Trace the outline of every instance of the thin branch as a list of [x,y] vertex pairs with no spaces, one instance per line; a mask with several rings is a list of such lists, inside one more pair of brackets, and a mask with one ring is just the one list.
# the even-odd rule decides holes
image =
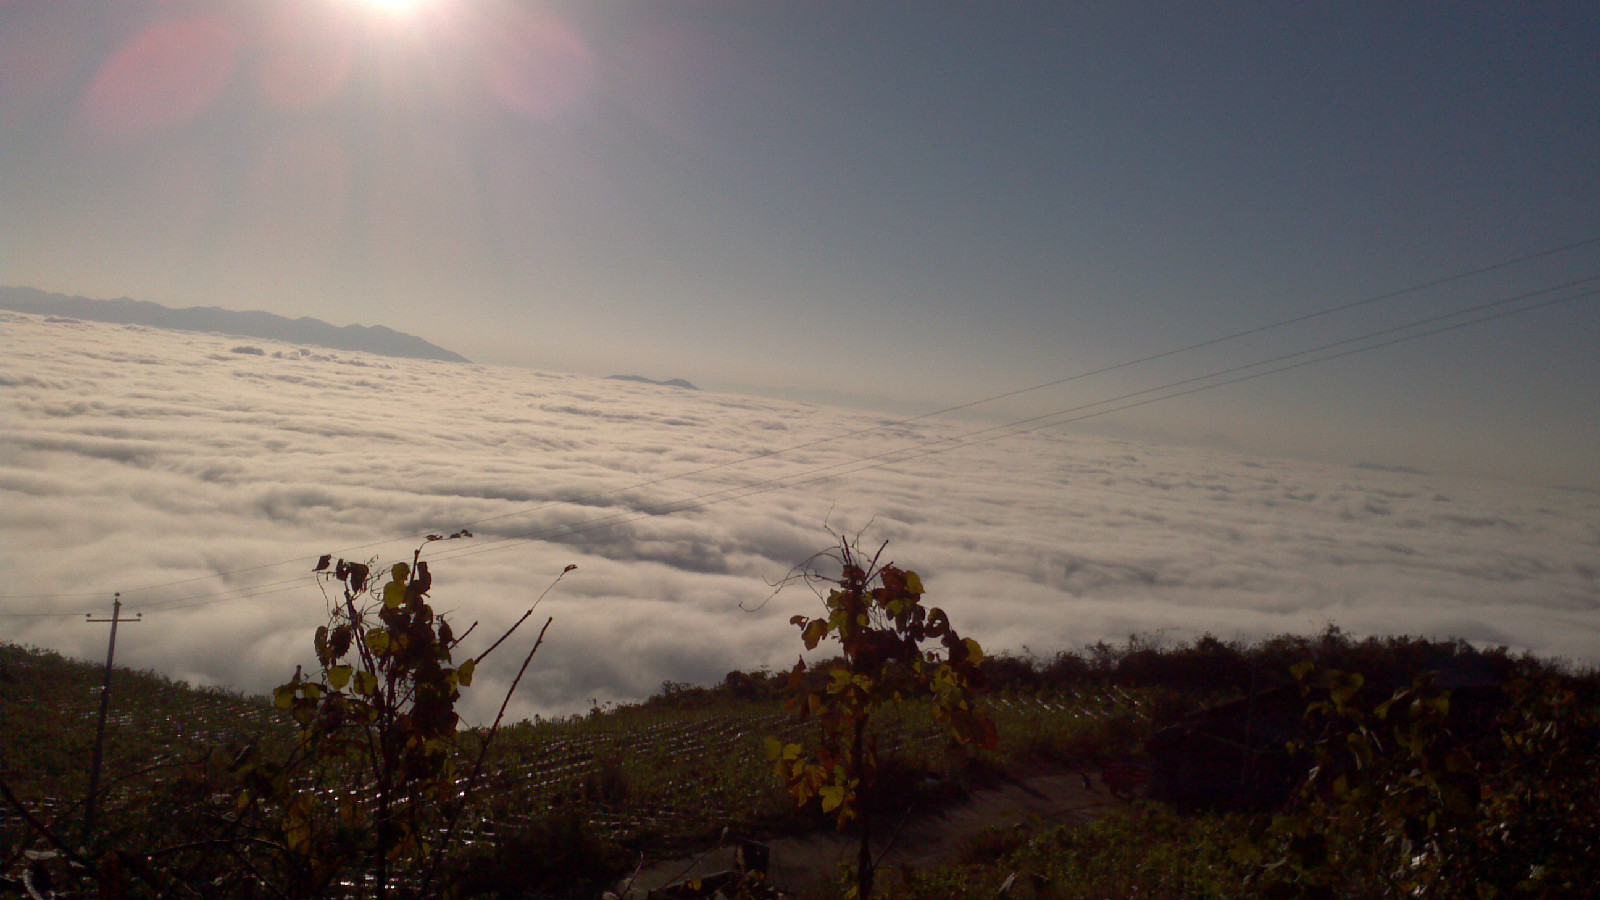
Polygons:
[[[234,844],[229,844],[227,848],[232,855],[255,877],[257,884],[265,887],[282,900],[291,900],[287,894],[269,880],[262,876],[256,866]],[[271,845],[281,850],[277,845]]]
[[98,882],[104,882],[104,876],[96,867],[55,834],[29,810],[13,792],[4,778],[0,776],[0,797],[40,836],[70,861],[82,867]]
[[[540,648],[554,617],[549,617],[507,691],[492,726],[482,742],[470,776],[460,795],[467,796],[474,792],[483,774],[487,751],[497,735],[510,701],[534,656]],[[465,801],[461,801],[451,817],[444,836],[435,847],[429,867],[422,880],[423,894],[430,885],[442,860],[443,853],[453,837],[466,807]]]
[[[569,564],[541,593],[525,613],[485,651],[473,660],[474,665],[480,663],[514,633],[531,615],[534,610],[564,577],[569,572],[577,567]],[[541,631],[540,639],[542,640],[543,632]]]
[[478,626],[478,622],[474,621],[468,629],[460,635],[454,637],[450,643],[448,649],[452,649],[462,643]]
[[542,628],[534,645],[525,658],[504,699],[486,740],[492,740],[498,730],[510,700],[530,664],[533,657],[541,646],[548,628],[553,621],[553,617],[550,617]]
[[881,869],[884,861],[897,843],[913,811],[917,809],[917,804],[914,802],[908,805],[899,822],[891,833],[889,841],[884,846],[873,863],[874,869]]
[[642,850],[639,855],[639,861],[633,872],[629,877],[616,892],[617,895],[625,897],[630,895],[631,890],[641,871],[645,857]]
[[[686,876],[697,866],[711,855],[722,848],[727,836],[727,829],[725,828],[717,844],[706,850],[698,856],[691,859],[687,866],[667,880],[666,884],[674,884]],[[637,869],[633,878],[637,878]],[[630,887],[633,879],[629,880]]]
[[144,852],[144,856],[150,858],[210,847],[220,847],[233,848],[240,844],[258,844],[278,852],[284,852],[287,848],[281,844],[258,837],[247,836],[234,838],[211,838],[172,845]]
[[815,574],[811,566],[819,557],[831,557],[831,550],[823,550],[794,565],[778,582],[765,582],[773,589],[766,599],[754,606],[747,607],[742,601],[738,604],[740,609],[747,612],[755,612],[764,608],[787,586],[797,581],[801,581],[811,584]]

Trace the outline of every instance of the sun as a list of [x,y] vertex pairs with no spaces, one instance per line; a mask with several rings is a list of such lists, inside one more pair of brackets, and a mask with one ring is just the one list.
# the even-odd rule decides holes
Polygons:
[[414,14],[424,7],[429,6],[432,0],[353,0],[353,2],[377,13],[393,16],[408,16]]
[[455,8],[453,3],[448,4],[443,0],[337,0],[340,6],[354,15],[377,33],[387,35],[391,38],[400,35],[408,35],[413,39],[430,30],[429,24],[438,21],[438,15],[448,8]]

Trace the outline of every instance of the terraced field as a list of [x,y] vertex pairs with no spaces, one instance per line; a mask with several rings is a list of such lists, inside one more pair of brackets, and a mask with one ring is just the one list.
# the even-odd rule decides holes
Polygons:
[[[951,747],[926,708],[910,703],[882,708],[872,719],[882,765],[873,804],[893,826],[898,896],[993,895],[1024,875],[1030,890],[1061,896],[1277,896],[1272,891],[1304,884],[1347,885],[1354,896],[1428,868],[1429,885],[1593,884],[1596,823],[1593,759],[1597,678],[1536,660],[1413,639],[1351,641],[1331,632],[1318,639],[1282,638],[1249,648],[1207,642],[1157,653],[1139,645],[1120,655],[1095,652],[1044,668],[1001,660],[984,701],[1001,735],[995,751]],[[419,835],[445,852],[447,882],[457,887],[478,876],[502,879],[464,888],[466,896],[592,896],[631,871],[669,878],[689,861],[723,860],[729,834],[772,841],[774,871],[797,879],[836,869],[839,842],[814,809],[796,810],[775,781],[764,749],[768,738],[807,742],[815,725],[786,713],[779,680],[747,676],[716,689],[672,686],[645,704],[507,726],[477,766],[484,732],[468,729],[458,735],[456,792],[436,799],[444,810],[462,812],[455,830]],[[1467,847],[1478,833],[1527,839],[1514,858],[1464,852],[1385,859],[1390,834],[1371,832],[1372,812],[1357,801],[1415,803],[1435,795],[1409,793],[1410,757],[1382,760],[1391,779],[1337,803],[1309,794],[1321,811],[1283,820],[1301,831],[1263,832],[1235,814],[1179,815],[1157,804],[1127,804],[1111,788],[1138,781],[1144,740],[1155,728],[1314,655],[1326,669],[1325,691],[1340,703],[1377,704],[1414,672],[1472,665],[1505,672],[1503,691],[1521,698],[1495,718],[1472,720],[1470,702],[1460,704],[1473,757],[1421,737],[1387,752],[1434,762],[1484,803],[1433,810],[1458,822],[1433,838]],[[147,673],[116,673],[98,817],[90,845],[99,860],[150,859],[206,896],[259,896],[259,863],[288,885],[305,865],[289,845],[287,800],[241,803],[243,758],[288,759],[296,745],[296,728],[263,698],[194,689]],[[20,890],[26,852],[48,849],[20,808],[67,844],[78,842],[99,701],[100,667],[0,643],[0,775],[10,799],[0,804],[0,892]],[[279,896],[359,896],[363,874],[345,865],[310,891],[286,886]],[[1338,830],[1338,863],[1297,856],[1316,829]],[[314,802],[322,817],[317,847],[339,845],[339,804]],[[1416,700],[1395,727],[1450,715],[1444,699]],[[212,845],[238,846],[243,840],[259,858],[204,856]],[[303,766],[286,770],[302,786],[329,775]],[[323,798],[371,802],[370,792],[346,788]],[[1359,699],[1360,672],[1384,687]],[[362,835],[371,815],[343,819]],[[1351,741],[1331,738],[1325,749],[1336,754]],[[1451,896],[1431,888],[1405,896]]]
[[[464,774],[461,783],[469,813],[456,836],[467,845],[489,845],[529,829],[557,809],[577,813],[596,836],[651,857],[669,856],[715,840],[725,829],[769,837],[817,826],[816,816],[795,811],[774,780],[763,750],[766,737],[806,741],[813,726],[795,719],[778,700],[722,699],[711,705],[653,705],[612,708],[585,716],[520,723],[502,729],[479,777]],[[119,671],[114,682],[100,805],[104,826],[133,840],[150,812],[149,797],[169,794],[185,766],[207,758],[221,765],[248,744],[288,747],[294,727],[263,698],[191,688],[151,674]],[[989,703],[1003,737],[999,751],[985,759],[951,748],[923,709],[890,710],[877,723],[882,756],[908,798],[933,800],[957,797],[988,771],[1032,763],[1066,763],[1084,747],[1118,733],[1131,740],[1148,728],[1148,698],[1119,688],[1027,695],[996,695]],[[5,782],[36,816],[65,833],[74,833],[80,820],[99,702],[99,667],[14,647],[0,646],[0,713],[6,726],[0,741]],[[0,806],[0,849],[9,855],[38,841],[11,807]],[[468,773],[483,735],[470,729],[461,735],[463,773]]]
[[[475,795],[484,812],[472,831],[484,838],[528,824],[552,808],[580,807],[597,835],[651,852],[669,852],[715,837],[725,828],[765,835],[815,826],[817,818],[797,815],[774,781],[764,748],[767,736],[787,741],[807,740],[814,726],[796,719],[777,701],[726,701],[713,708],[670,709],[631,706],[577,719],[517,725],[502,734]],[[989,703],[1003,739],[998,752],[983,757],[954,748],[924,710],[888,711],[878,726],[881,756],[904,778],[913,778],[912,794],[925,799],[951,798],[964,792],[981,771],[1045,765],[1093,765],[1088,749],[1119,733],[1129,748],[1148,728],[1149,698],[1118,688],[1032,696],[995,696]]]

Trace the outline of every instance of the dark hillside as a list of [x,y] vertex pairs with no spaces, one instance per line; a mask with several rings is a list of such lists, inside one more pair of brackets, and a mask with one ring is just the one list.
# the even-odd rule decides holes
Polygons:
[[[70,659],[48,651],[0,643],[0,775],[18,796],[52,809],[79,805],[86,790],[99,710],[104,666]],[[289,731],[264,699],[213,689],[197,689],[153,673],[117,668],[113,677],[101,784],[113,785],[144,769],[214,748],[219,752],[265,735],[289,735]],[[0,823],[9,828],[15,820],[8,810],[0,809]]]
[[[1559,889],[1596,871],[1586,847],[1600,846],[1600,805],[1591,762],[1598,738],[1595,678],[1555,663],[1454,642],[1398,637],[1357,640],[1332,629],[1315,636],[1282,636],[1250,645],[1204,637],[1193,643],[1103,643],[1046,658],[1003,656],[984,659],[985,704],[1000,734],[993,752],[953,746],[922,703],[882,711],[872,728],[882,763],[880,789],[868,798],[886,822],[929,821],[997,787],[1070,777],[1104,812],[1092,825],[1070,816],[1018,823],[976,838],[968,863],[899,872],[882,884],[884,896],[998,895],[1008,875],[1029,888],[1011,896],[1401,896],[1367,891],[1397,873],[1426,872],[1429,883],[1405,896],[1456,896],[1436,888],[1450,880],[1505,889],[1501,896],[1560,896],[1513,888],[1544,872]],[[807,740],[817,725],[786,710],[789,674],[732,672],[718,685],[667,684],[647,703],[506,726],[476,779],[444,871],[465,896],[596,896],[609,880],[649,861],[681,859],[725,843],[727,834],[767,840],[825,827],[814,806],[798,811],[775,779],[765,742]],[[214,896],[239,896],[253,877],[224,855],[197,849],[245,838],[271,863],[292,833],[259,806],[246,831],[237,827],[247,771],[240,749],[258,744],[260,760],[293,758],[295,728],[264,698],[189,687],[156,674],[116,670],[97,833],[99,852],[181,853]],[[77,837],[98,708],[101,665],[0,643],[0,776],[29,809],[66,837]],[[1308,785],[1283,812],[1249,821],[1232,812],[1178,812],[1137,798],[1162,773],[1149,740],[1156,733],[1228,736],[1225,703],[1270,693],[1291,704],[1279,742],[1293,731],[1341,786]],[[16,877],[24,851],[45,846],[9,805],[0,804],[0,879]],[[1390,842],[1418,829],[1412,809],[1435,817],[1437,851],[1386,858]],[[1486,685],[1501,685],[1516,702],[1496,705],[1468,730],[1461,730],[1463,701]],[[473,770],[483,732],[461,732],[455,751],[462,775]],[[1333,862],[1313,827],[1354,849]],[[1467,852],[1481,839],[1517,843],[1505,853]],[[1355,748],[1364,754],[1360,767],[1341,763]],[[1385,720],[1384,700],[1403,697]],[[292,882],[292,865],[273,876]]]

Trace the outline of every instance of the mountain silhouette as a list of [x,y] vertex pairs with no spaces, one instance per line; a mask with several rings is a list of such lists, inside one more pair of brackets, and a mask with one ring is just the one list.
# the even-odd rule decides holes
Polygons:
[[677,387],[692,390],[700,390],[697,386],[684,379],[657,380],[637,375],[611,375],[606,377],[611,380],[617,380],[635,382],[661,386]]
[[309,317],[292,319],[260,311],[239,312],[215,307],[170,308],[151,302],[128,299],[100,300],[50,293],[30,287],[0,287],[0,309],[118,324],[134,324],[170,330],[211,332],[388,356],[464,363],[470,360],[417,337],[380,326],[351,325],[340,327]]

